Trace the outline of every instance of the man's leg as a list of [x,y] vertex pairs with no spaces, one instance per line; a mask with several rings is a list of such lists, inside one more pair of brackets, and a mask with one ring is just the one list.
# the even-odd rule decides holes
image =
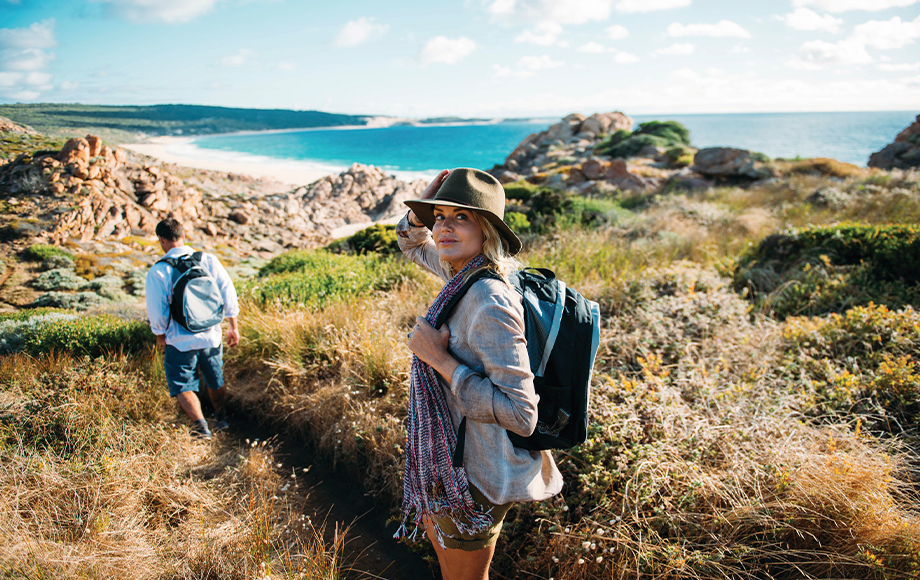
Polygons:
[[210,438],[211,434],[206,421],[204,420],[197,394],[199,383],[197,375],[198,357],[198,351],[182,352],[167,344],[164,354],[164,368],[170,395],[176,398],[180,406],[194,424],[192,434],[205,439]]
[[228,428],[225,405],[227,393],[223,378],[222,357],[222,345],[211,349],[202,349],[199,361],[199,368],[208,388],[208,394],[213,405],[216,419],[214,430],[220,431]]
[[176,398],[180,406],[191,420],[196,422],[204,419],[197,393],[192,391],[185,391],[178,394]]

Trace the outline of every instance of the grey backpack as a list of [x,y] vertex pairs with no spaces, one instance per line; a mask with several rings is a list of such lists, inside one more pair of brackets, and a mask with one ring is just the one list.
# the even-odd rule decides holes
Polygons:
[[158,261],[172,266],[172,298],[170,304],[170,317],[190,332],[201,332],[221,323],[224,316],[224,303],[222,294],[216,281],[201,264],[202,251],[177,258],[165,257]]

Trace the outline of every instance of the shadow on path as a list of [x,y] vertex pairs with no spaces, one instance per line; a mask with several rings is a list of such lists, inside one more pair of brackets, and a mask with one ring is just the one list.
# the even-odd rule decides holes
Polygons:
[[274,457],[284,470],[297,472],[299,484],[307,497],[304,512],[315,522],[326,522],[324,538],[328,546],[333,543],[336,530],[348,529],[341,561],[346,572],[342,577],[349,580],[379,579],[392,580],[426,580],[436,577],[420,554],[411,552],[407,546],[392,539],[396,524],[387,525],[386,520],[390,515],[388,506],[377,504],[373,498],[365,495],[361,486],[342,471],[332,469],[314,457],[303,443],[246,415],[244,410],[233,407],[229,430],[223,435],[236,439],[243,446],[247,440],[270,441],[274,448]]

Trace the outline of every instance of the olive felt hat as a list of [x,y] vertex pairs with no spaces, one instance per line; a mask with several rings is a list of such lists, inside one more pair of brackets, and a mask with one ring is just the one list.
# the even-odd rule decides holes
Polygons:
[[410,200],[404,202],[425,226],[432,230],[435,223],[434,209],[435,205],[467,208],[474,210],[489,221],[498,231],[505,243],[509,254],[515,256],[522,248],[521,241],[503,220],[505,205],[505,194],[501,183],[493,176],[483,171],[470,168],[457,168],[450,171],[434,198]]

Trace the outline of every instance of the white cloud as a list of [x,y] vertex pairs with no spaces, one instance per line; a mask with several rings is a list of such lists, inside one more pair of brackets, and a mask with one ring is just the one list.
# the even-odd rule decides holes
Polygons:
[[686,55],[693,54],[695,50],[695,45],[691,43],[675,43],[668,47],[658,49],[655,53],[663,55]]
[[856,10],[871,11],[879,11],[891,8],[911,6],[920,0],[793,0],[793,6],[797,7],[814,6],[823,11],[834,13]]
[[688,6],[691,4],[692,0],[621,0],[616,5],[617,10],[628,13],[657,11],[666,10]]
[[515,42],[524,42],[544,46],[551,46],[556,44],[558,36],[562,33],[562,26],[554,22],[546,22],[542,23],[538,23],[534,30],[526,30],[515,38]]
[[53,77],[50,73],[42,72],[32,72],[25,75],[24,84],[44,90],[47,90],[53,87],[52,80],[53,82]]
[[743,54],[748,53],[750,52],[750,48],[746,46],[740,44],[733,47],[730,52],[734,54]]
[[176,24],[187,22],[210,11],[218,0],[91,0],[89,1],[108,4],[117,16],[137,22],[161,22]]
[[623,51],[618,51],[614,57],[614,61],[619,64],[631,64],[639,61],[639,57],[633,54]]
[[865,45],[884,50],[897,49],[913,43],[916,38],[920,37],[920,15],[912,21],[904,22],[898,17],[894,17],[887,21],[871,21],[858,25],[854,29],[853,36],[862,41]]
[[347,22],[339,32],[333,42],[333,45],[339,47],[354,47],[384,35],[389,31],[390,27],[388,24],[379,24],[375,22],[375,18],[370,18],[362,17],[355,20]]
[[235,54],[224,57],[221,62],[222,66],[239,67],[247,63],[249,57],[253,54],[251,50],[247,49],[240,49]]
[[7,88],[14,87],[21,81],[24,76],[22,73],[10,72],[0,72],[0,88]]
[[592,41],[585,44],[577,48],[577,52],[588,53],[601,53],[605,52],[606,48],[602,45],[598,43]]
[[629,32],[624,26],[620,25],[613,25],[606,28],[607,37],[615,40],[624,39],[629,36]]
[[476,48],[475,42],[465,37],[460,37],[455,39],[451,39],[444,36],[438,36],[429,40],[418,55],[419,61],[424,64],[433,63],[455,64],[473,52]]
[[520,68],[534,71],[559,67],[564,65],[564,63],[560,61],[555,61],[547,55],[543,55],[541,56],[527,56],[523,57],[519,60],[518,65]]
[[886,72],[903,72],[916,71],[920,70],[920,63],[906,63],[890,64],[887,63],[883,64],[879,64],[877,68]]
[[495,64],[496,65],[492,65],[493,75],[497,77],[506,77],[510,76],[512,72],[510,68]]
[[41,22],[33,23],[29,28],[7,29],[0,29],[0,48],[5,49],[15,49],[32,48],[39,49],[50,48],[56,46],[56,42],[54,33],[55,23],[55,19],[49,19]]
[[294,62],[287,61],[277,62],[276,66],[279,70],[290,71],[295,70],[296,66]]
[[751,34],[745,29],[738,24],[727,20],[722,20],[715,24],[692,24],[686,25],[679,23],[673,23],[667,27],[667,34],[672,37],[697,36],[750,38]]
[[45,70],[56,55],[46,50],[57,45],[54,31],[55,19],[49,19],[24,28],[0,29],[0,88],[5,97],[31,101],[39,96],[41,91],[53,89],[53,76]]
[[835,43],[830,43],[820,40],[810,41],[803,44],[800,50],[801,56],[805,63],[820,64],[859,65],[875,62],[865,49],[865,45],[859,38],[849,38]]
[[805,61],[798,57],[794,57],[784,62],[784,65],[789,68],[796,70],[818,71],[824,68],[824,65],[813,62]]
[[35,100],[39,97],[41,93],[36,91],[30,90],[23,90],[12,93],[11,97],[18,100],[23,101],[30,101]]
[[0,58],[2,68],[8,70],[33,71],[41,70],[47,67],[51,60],[55,58],[54,53],[49,53],[39,49],[25,49],[18,51],[1,51]]
[[844,19],[836,18],[828,14],[821,15],[807,8],[801,7],[790,13],[779,17],[787,26],[795,30],[812,31],[824,31],[832,33],[838,33]]
[[685,67],[672,72],[669,76],[672,80],[683,81],[694,81],[698,80],[702,78],[698,73],[691,69]]
[[517,24],[522,22],[531,23],[582,24],[591,21],[604,21],[610,16],[612,0],[493,0],[486,9],[494,18]]
[[64,81],[60,85],[61,90],[68,91],[77,89],[81,86],[79,82]]

